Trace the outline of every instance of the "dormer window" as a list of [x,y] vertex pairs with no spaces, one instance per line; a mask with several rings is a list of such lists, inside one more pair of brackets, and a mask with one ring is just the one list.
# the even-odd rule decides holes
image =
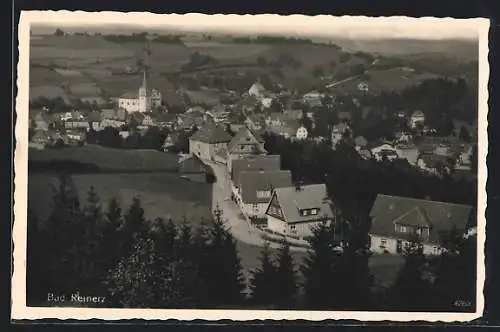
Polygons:
[[318,209],[314,208],[315,209],[311,209],[311,215],[317,215],[318,213]]

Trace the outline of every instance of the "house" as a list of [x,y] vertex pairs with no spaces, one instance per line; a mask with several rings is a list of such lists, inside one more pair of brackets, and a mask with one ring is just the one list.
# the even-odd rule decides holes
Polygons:
[[176,133],[168,133],[163,143],[161,149],[163,152],[167,152],[170,148],[174,147],[179,141],[179,135]]
[[82,130],[67,130],[65,134],[66,140],[68,144],[77,145],[83,145],[86,139],[86,133],[81,131]]
[[396,144],[400,143],[404,143],[406,144],[411,142],[412,140],[412,135],[406,132],[396,132],[394,136],[395,138],[394,143]]
[[120,128],[126,124],[126,122],[117,119],[103,118],[100,124],[100,128],[112,127],[115,128]]
[[297,129],[297,131],[295,135],[295,139],[300,140],[302,140],[307,139],[308,135],[308,132],[306,128],[302,125]]
[[278,112],[273,112],[268,115],[265,120],[265,124],[268,126],[280,126],[284,125],[287,120],[290,120],[290,118],[286,115],[284,113]]
[[263,130],[266,125],[266,120],[260,115],[253,114],[248,116],[244,122],[247,127],[252,130]]
[[348,111],[339,111],[338,110],[337,115],[339,122],[349,123],[352,119],[352,114]]
[[144,118],[142,120],[141,124],[144,126],[153,126],[155,125],[155,121],[151,115],[149,114],[145,114]]
[[232,161],[236,159],[240,159],[246,156],[251,155],[266,154],[267,152],[264,148],[264,143],[262,137],[255,132],[246,127],[242,127],[236,134],[227,145],[227,149],[223,150],[226,154],[224,159],[226,159],[221,162],[227,164],[228,170],[230,170]]
[[237,190],[234,194],[237,202],[244,214],[250,217],[254,217],[261,218],[265,217],[266,208],[271,198],[272,190],[276,188],[289,187],[292,185],[292,178],[290,170],[277,170],[265,171],[243,171],[239,174]]
[[31,111],[34,113],[33,119],[35,123],[35,128],[41,130],[47,131],[52,128],[55,122],[55,118],[46,111],[42,110]]
[[263,171],[280,170],[281,168],[281,159],[280,155],[253,155],[251,156],[246,156],[241,159],[236,159],[232,161],[230,176],[232,183],[233,188],[238,186],[238,182],[239,174],[243,171],[256,171],[265,170]]
[[266,98],[261,98],[260,101],[260,105],[261,103],[262,107],[266,108],[270,108],[272,105],[274,99],[273,98],[265,97]]
[[181,177],[189,180],[195,182],[207,182],[207,174],[210,173],[210,168],[199,158],[195,155],[190,154],[179,159],[178,163],[179,167],[179,172]]
[[350,127],[345,123],[341,122],[341,123],[334,125],[332,129],[331,138],[332,148],[335,149],[338,143],[341,141],[345,134],[350,132]]
[[162,113],[155,117],[155,122],[158,127],[172,127],[174,124],[176,119],[176,115],[175,114],[167,113]]
[[470,166],[472,163],[472,158],[474,145],[465,145],[462,152],[459,154],[458,159],[458,164],[462,165],[466,165]]
[[298,120],[302,118],[303,114],[303,110],[301,109],[285,109],[283,112],[284,115],[290,119]]
[[358,84],[357,88],[359,91],[366,92],[369,90],[369,86],[366,82],[362,82]]
[[396,152],[400,159],[406,159],[410,165],[416,165],[419,156],[419,152],[417,148],[414,144],[411,143],[407,144],[400,143],[400,144],[395,145]]
[[203,126],[206,120],[202,117],[194,117],[190,115],[186,115],[182,114],[178,116],[177,121],[177,125],[179,125],[182,129],[186,130],[190,130],[196,127],[199,128]]
[[227,144],[231,141],[232,137],[226,132],[225,128],[218,126],[214,125],[210,125],[202,128],[194,133],[189,139],[189,152],[192,154],[197,156],[203,160],[213,160],[216,153],[223,149],[227,149]]
[[312,107],[317,107],[322,106],[322,102],[324,95],[321,93],[317,91],[311,91],[303,96],[302,99],[304,103]]
[[101,112],[97,111],[93,111],[88,114],[87,119],[89,123],[89,127],[96,131],[102,130],[101,129],[101,123],[102,119]]
[[413,238],[419,238],[423,245],[424,255],[436,255],[442,252],[439,244],[441,232],[449,231],[454,227],[464,231],[469,228],[469,224],[473,215],[471,206],[394,196],[378,194],[370,212],[370,216],[372,220],[370,234],[372,252],[398,254],[403,252],[405,245]]
[[298,185],[274,189],[268,207],[266,208],[267,226],[269,230],[283,235],[301,238],[312,236],[312,228],[324,222],[331,222],[334,218],[333,212],[329,201],[325,184],[314,184],[312,185]]
[[37,129],[34,133],[31,139],[32,142],[35,143],[39,144],[43,146],[47,145],[51,141],[51,137],[48,132],[48,131],[40,129]]
[[264,86],[260,83],[260,78],[258,78],[256,82],[252,85],[248,91],[248,95],[254,97],[259,100],[262,98],[264,98],[266,94],[266,90]]
[[354,142],[356,151],[358,151],[358,152],[366,148],[368,144],[368,142],[364,136],[358,136],[354,138]]
[[419,110],[413,112],[409,119],[409,123],[408,124],[410,127],[416,129],[419,124],[423,126],[423,125],[425,121],[425,116],[423,112]]
[[391,143],[382,140],[378,140],[378,141],[370,143],[367,146],[370,151],[372,156],[378,161],[381,161],[386,158],[387,159],[391,161],[392,161],[398,158],[397,150],[394,147]]
[[106,119],[116,119],[117,117],[117,111],[114,109],[102,109],[101,112],[101,116],[103,120]]
[[452,166],[450,163],[450,158],[446,156],[431,154],[425,154],[420,156],[417,160],[417,165],[421,170],[435,174],[440,175],[444,173],[451,173]]
[[90,129],[90,122],[87,120],[86,119],[82,120],[77,120],[71,119],[73,120],[66,121],[64,124],[65,128],[68,129],[76,129],[80,128],[88,130]]

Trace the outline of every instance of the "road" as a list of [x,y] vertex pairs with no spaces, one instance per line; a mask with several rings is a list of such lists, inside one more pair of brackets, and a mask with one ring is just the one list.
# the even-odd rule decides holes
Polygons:
[[[218,207],[223,212],[223,216],[227,226],[230,228],[231,232],[236,239],[247,244],[258,246],[263,246],[265,241],[261,238],[257,232],[248,222],[243,216],[238,206],[230,199],[231,195],[231,181],[225,165],[207,161],[205,161],[213,170],[217,179],[212,188],[212,210],[214,210]],[[300,251],[304,252],[308,249],[297,247],[291,247],[290,250],[295,251]],[[269,246],[275,249],[280,248],[279,244],[271,242]]]

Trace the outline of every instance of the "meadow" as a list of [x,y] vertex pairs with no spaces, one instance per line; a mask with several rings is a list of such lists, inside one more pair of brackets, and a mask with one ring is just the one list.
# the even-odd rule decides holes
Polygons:
[[162,171],[170,170],[177,166],[178,155],[152,150],[137,150],[115,149],[94,145],[87,145],[82,147],[67,147],[63,149],[48,149],[42,150],[30,149],[28,158],[30,162],[47,162],[56,160],[61,161],[71,161],[83,163],[91,163],[102,169],[108,169],[126,171]]

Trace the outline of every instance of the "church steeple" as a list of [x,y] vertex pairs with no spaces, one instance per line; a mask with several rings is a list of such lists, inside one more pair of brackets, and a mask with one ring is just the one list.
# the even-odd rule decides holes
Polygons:
[[145,68],[143,71],[143,79],[141,87],[143,89],[146,91],[147,91],[147,76]]

